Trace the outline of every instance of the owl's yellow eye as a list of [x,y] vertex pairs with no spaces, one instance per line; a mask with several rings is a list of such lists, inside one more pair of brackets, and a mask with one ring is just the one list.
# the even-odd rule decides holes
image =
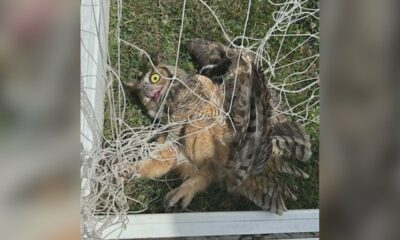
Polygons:
[[157,74],[152,74],[150,78],[150,82],[154,84],[158,82],[160,80],[160,76]]

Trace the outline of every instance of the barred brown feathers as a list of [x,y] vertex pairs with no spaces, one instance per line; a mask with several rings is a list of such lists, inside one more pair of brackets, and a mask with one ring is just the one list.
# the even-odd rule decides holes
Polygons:
[[264,210],[272,212],[281,215],[284,211],[288,211],[283,198],[286,197],[296,200],[296,197],[286,185],[274,174],[259,174],[261,175],[251,176],[243,182],[243,183],[236,191],[250,200],[255,204]]
[[304,131],[303,127],[297,123],[293,122],[286,122],[282,123],[278,123],[272,127],[272,132],[270,138],[273,146],[272,151],[274,155],[282,155],[288,158],[293,157],[300,161],[307,161],[311,156],[311,145],[309,137]]

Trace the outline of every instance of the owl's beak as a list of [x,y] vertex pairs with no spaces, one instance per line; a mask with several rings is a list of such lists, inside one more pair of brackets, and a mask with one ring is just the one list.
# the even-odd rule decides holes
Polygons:
[[151,101],[155,101],[158,102],[160,96],[162,91],[162,89],[157,89],[159,90],[148,91],[150,92],[145,93],[146,97],[148,97]]
[[154,93],[152,98],[154,99],[158,99],[161,93],[162,89],[158,90],[160,91],[157,91]]

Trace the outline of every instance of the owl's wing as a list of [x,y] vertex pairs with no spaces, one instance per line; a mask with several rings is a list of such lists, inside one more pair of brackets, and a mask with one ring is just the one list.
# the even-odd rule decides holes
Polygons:
[[243,51],[237,51],[236,55],[231,57],[232,63],[228,71],[224,76],[224,85],[226,86],[225,109],[228,111],[233,123],[233,131],[236,131],[232,140],[232,145],[229,159],[227,163],[228,176],[227,185],[230,190],[234,190],[239,186],[252,174],[259,173],[264,167],[272,148],[269,139],[270,130],[269,125],[270,109],[267,82],[264,76],[254,63],[254,58],[250,53]]
[[291,191],[281,174],[288,174],[303,178],[308,178],[308,175],[289,160],[296,159],[303,162],[308,160],[311,155],[311,147],[310,140],[308,136],[301,125],[291,121],[285,121],[281,122],[277,119],[272,120],[269,115],[270,107],[269,93],[264,77],[255,71],[251,79],[253,87],[250,108],[250,118],[248,127],[243,139],[238,140],[238,149],[233,148],[231,162],[234,176],[229,187],[250,199],[258,206],[265,210],[280,214],[287,210],[283,199],[286,197],[296,200],[296,196]]
[[312,153],[311,150],[311,145],[309,136],[305,132],[303,127],[299,124],[291,121],[286,121],[288,122],[278,123],[272,126],[272,130],[271,134],[270,139],[273,148],[272,150],[274,155],[279,156],[284,156],[287,160],[292,158],[304,162],[310,159]]

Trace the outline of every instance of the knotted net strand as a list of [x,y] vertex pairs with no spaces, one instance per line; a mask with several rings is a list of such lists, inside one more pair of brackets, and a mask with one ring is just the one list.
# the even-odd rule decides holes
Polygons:
[[[127,214],[146,211],[148,204],[140,201],[131,196],[125,194],[125,185],[120,176],[127,167],[134,164],[136,160],[152,158],[155,151],[169,146],[173,143],[178,144],[177,138],[163,144],[157,144],[151,140],[158,134],[168,132],[171,128],[188,123],[194,125],[192,118],[182,122],[168,122],[164,125],[154,121],[149,126],[139,127],[131,127],[125,120],[127,101],[122,82],[127,80],[121,78],[121,45],[127,45],[144,55],[154,68],[150,55],[146,50],[135,44],[121,38],[122,13],[124,1],[116,0],[117,17],[115,35],[117,46],[117,61],[112,63],[109,52],[100,52],[106,61],[106,70],[104,75],[96,80],[105,82],[105,89],[97,89],[105,92],[109,116],[103,116],[109,118],[111,133],[111,137],[104,136],[92,104],[89,100],[86,92],[87,88],[82,85],[81,92],[81,109],[82,115],[86,120],[92,133],[93,149],[83,149],[81,154],[82,164],[81,172],[82,180],[82,199],[81,204],[82,226],[82,239],[101,239],[107,237],[104,231],[115,225],[114,231],[121,232],[128,222]],[[198,2],[207,9],[218,25],[225,40],[227,48],[239,49],[239,58],[243,50],[254,54],[257,65],[262,68],[270,88],[276,91],[278,100],[273,102],[274,116],[286,115],[305,126],[312,123],[319,124],[319,76],[316,70],[319,57],[318,50],[304,52],[304,45],[319,40],[319,32],[315,27],[307,32],[295,31],[290,27],[301,21],[311,18],[318,21],[319,9],[306,7],[308,0],[268,1],[271,6],[279,9],[272,14],[273,24],[267,27],[264,35],[253,36],[248,31],[248,24],[251,13],[252,1],[248,0],[245,22],[236,24],[243,24],[243,32],[240,36],[230,37],[218,14],[205,0],[191,0]],[[179,64],[184,22],[191,16],[186,16],[187,0],[182,2],[181,21],[176,47],[175,68],[174,76],[170,78],[171,82],[178,81],[185,85],[194,95],[201,98],[180,79],[176,75]],[[227,112],[220,108],[220,117],[211,122],[209,128],[219,120],[230,121],[229,114],[232,105]],[[134,212],[130,211],[128,201],[133,201],[141,205],[142,209]],[[289,38],[297,38],[300,42],[295,46],[284,46]],[[106,26],[96,26],[94,34],[98,37],[101,29]],[[165,101],[165,97],[160,108],[156,116],[162,111]],[[271,41],[278,42],[278,50]],[[81,138],[90,139],[83,132]],[[88,50],[81,41],[83,51]],[[91,0],[91,5],[95,6],[95,0]],[[130,181],[136,181],[133,174]],[[172,83],[165,94],[168,95]],[[293,57],[294,53],[301,53]],[[82,80],[88,76],[81,76]]]

